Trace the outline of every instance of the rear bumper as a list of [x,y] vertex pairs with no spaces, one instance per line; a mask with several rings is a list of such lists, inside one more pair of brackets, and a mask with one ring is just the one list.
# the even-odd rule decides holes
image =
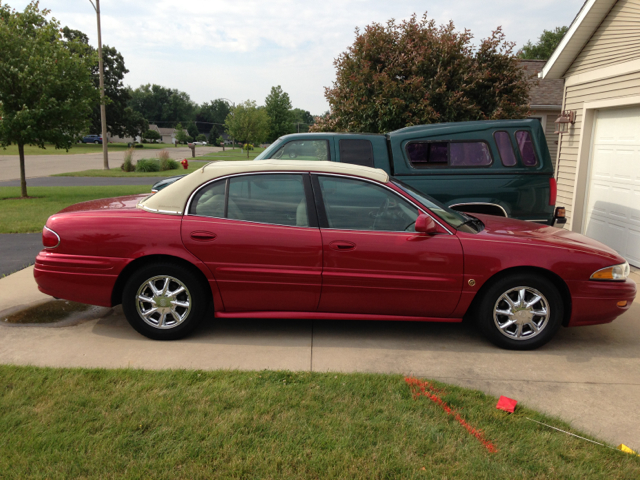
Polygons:
[[[611,322],[629,309],[635,298],[637,291],[636,283],[632,280],[628,279],[623,282],[589,281],[576,282],[569,286],[572,293],[572,315],[567,326],[579,326],[601,324]],[[622,301],[627,301],[626,305],[621,307],[616,304]]]
[[40,291],[57,298],[88,304],[108,307],[112,306],[111,297],[113,289],[119,274],[130,260],[121,258],[69,255],[52,253],[44,250],[37,255],[34,270],[34,277]]

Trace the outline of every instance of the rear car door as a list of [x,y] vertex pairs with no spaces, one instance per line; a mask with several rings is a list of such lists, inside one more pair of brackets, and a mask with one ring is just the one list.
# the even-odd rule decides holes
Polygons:
[[322,262],[322,242],[312,201],[309,174],[301,173],[276,173],[272,174],[247,174],[216,181],[201,188],[190,200],[188,213],[182,221],[182,238],[186,248],[206,264],[216,279],[227,312],[255,311],[316,311],[320,295]]
[[429,235],[416,233],[413,226],[419,210],[396,192],[379,184],[356,178],[328,175],[313,175],[313,185],[319,212],[323,243],[324,261],[322,293],[318,310],[324,312],[432,317],[448,317],[454,310],[461,294],[463,270],[463,251],[457,236],[443,228],[441,234]]

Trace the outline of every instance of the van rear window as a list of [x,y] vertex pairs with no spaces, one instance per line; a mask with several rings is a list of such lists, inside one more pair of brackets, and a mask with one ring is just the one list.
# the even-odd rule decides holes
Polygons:
[[408,158],[412,166],[416,168],[427,168],[447,166],[458,167],[482,167],[491,165],[492,159],[488,144],[482,141],[468,141],[463,142],[409,142],[405,148]]
[[535,166],[538,164],[530,133],[527,131],[517,131],[515,134],[516,139],[523,163],[526,166]]

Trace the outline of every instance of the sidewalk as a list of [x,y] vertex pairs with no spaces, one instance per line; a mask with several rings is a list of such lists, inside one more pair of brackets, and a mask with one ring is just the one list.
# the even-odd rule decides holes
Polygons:
[[[105,318],[87,321],[77,326],[57,328],[47,327],[33,328],[6,326],[0,314],[0,363],[60,367],[138,368],[149,369],[276,369],[324,371],[398,373],[434,379],[480,390],[496,396],[505,395],[527,405],[571,422],[574,426],[615,444],[623,443],[635,449],[640,449],[640,413],[636,407],[640,394],[640,298],[627,313],[609,325],[563,329],[549,345],[532,352],[516,352],[501,350],[485,342],[474,329],[467,325],[400,322],[380,322],[253,320],[207,320],[189,339],[173,342],[155,342],[139,335],[128,325],[118,306]],[[13,306],[47,299],[36,288],[31,267],[0,280],[0,311]],[[636,272],[633,278],[640,284],[640,275]]]

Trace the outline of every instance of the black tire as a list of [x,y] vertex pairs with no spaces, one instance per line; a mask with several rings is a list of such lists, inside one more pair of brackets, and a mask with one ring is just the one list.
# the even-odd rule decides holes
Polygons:
[[[477,324],[487,339],[499,347],[512,350],[529,350],[537,348],[547,343],[556,333],[561,326],[564,312],[564,306],[562,298],[557,288],[548,280],[542,276],[534,274],[523,273],[508,276],[496,281],[484,292],[479,304],[476,317]],[[526,301],[520,301],[522,290]],[[495,312],[511,312],[511,316]],[[534,315],[545,311],[547,315]],[[541,298],[534,303],[530,303],[537,297]],[[506,296],[512,303],[507,302]]]
[[101,143],[99,141],[95,141],[94,144],[96,144],[96,145]]
[[[207,310],[211,298],[206,293],[205,286],[199,278],[186,268],[172,262],[162,262],[148,265],[140,268],[127,280],[123,290],[122,305],[123,311],[129,323],[136,331],[149,338],[157,340],[174,340],[183,338],[192,332],[202,320]],[[167,293],[179,291],[181,286],[186,290],[174,296],[162,295],[153,296],[150,285],[152,281],[156,290],[163,286],[167,278],[170,279],[168,284]],[[151,313],[145,321],[141,312],[150,312],[154,306],[167,315],[163,318],[160,312]],[[156,303],[138,301],[139,293],[147,298],[154,298]],[[178,300],[182,306],[188,304],[188,308],[169,303]],[[171,309],[175,312],[176,317],[170,313]]]

